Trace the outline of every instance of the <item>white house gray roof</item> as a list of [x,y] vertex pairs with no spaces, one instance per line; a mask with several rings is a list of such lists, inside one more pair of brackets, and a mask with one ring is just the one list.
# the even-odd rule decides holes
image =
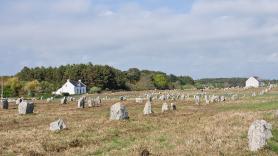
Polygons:
[[86,85],[85,84],[80,81],[82,80],[77,81],[69,80],[68,81],[76,87],[86,87]]
[[262,82],[263,80],[257,76],[253,76],[257,81]]

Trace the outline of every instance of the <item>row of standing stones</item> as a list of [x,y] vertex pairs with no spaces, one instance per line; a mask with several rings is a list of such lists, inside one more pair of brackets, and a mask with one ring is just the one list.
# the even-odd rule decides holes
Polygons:
[[[250,151],[257,151],[262,148],[267,144],[268,139],[272,138],[271,129],[272,131],[272,125],[263,120],[255,120],[251,125],[248,131],[248,143]],[[110,111],[110,120],[124,120],[129,119],[128,111],[126,106],[121,102],[119,102],[111,106]],[[16,100],[16,104],[18,105],[18,113],[22,115],[29,114],[33,113],[34,109],[34,103],[32,102],[24,101],[22,97]],[[85,108],[85,104],[87,103],[88,107],[97,107],[101,106],[101,99],[98,97],[94,99],[88,99],[83,95],[77,102],[77,108]],[[50,123],[50,131],[54,131],[56,132],[67,128],[66,124],[61,118],[56,121]],[[222,102],[226,100],[226,96],[214,96],[216,95],[209,96],[205,94],[204,97],[206,104],[217,102]],[[149,115],[154,113],[152,109],[152,97],[147,95],[147,101],[144,107],[143,112],[144,115]],[[164,102],[162,106],[162,112],[166,112],[171,110],[175,111],[177,108],[173,102],[169,105],[165,102]],[[2,109],[8,109],[9,104],[7,99],[1,99],[1,105]],[[73,97],[67,98],[65,97],[61,99],[61,104],[67,104],[67,101],[74,101]],[[196,104],[199,105],[202,95],[195,95],[194,98]],[[236,94],[231,96],[231,100],[236,100],[240,97]],[[136,98],[136,103],[142,103],[144,99],[140,98]],[[164,95],[158,98],[159,99],[164,101],[169,98],[166,99]],[[258,95],[262,95],[270,90],[264,90]],[[125,97],[120,97],[121,101],[125,100]],[[54,99],[47,99],[47,103],[48,102]],[[253,92],[251,96],[257,96]]]

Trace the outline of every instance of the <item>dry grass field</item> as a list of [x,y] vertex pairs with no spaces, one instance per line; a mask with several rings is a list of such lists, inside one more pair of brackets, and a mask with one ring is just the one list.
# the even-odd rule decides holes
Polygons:
[[[173,112],[161,113],[162,101],[153,101],[154,115],[148,116],[143,115],[144,104],[139,104],[131,100],[122,102],[128,107],[130,119],[125,121],[110,121],[109,116],[110,106],[118,101],[116,100],[104,101],[101,107],[77,109],[76,102],[72,102],[67,105],[60,105],[58,101],[48,104],[37,100],[34,114],[28,115],[17,115],[17,105],[11,103],[9,110],[0,110],[0,155],[79,155],[83,156],[88,155],[109,155],[113,156],[138,155],[146,148],[153,156],[196,155],[277,155],[278,147],[278,119],[274,115],[278,107],[278,90],[277,88],[262,96],[251,97],[253,90],[231,90],[227,91],[219,90],[207,91],[211,94],[223,94],[233,92],[241,95],[247,94],[236,101],[229,101],[206,105],[203,102],[201,106],[194,105],[193,99],[182,101],[176,101],[178,111]],[[252,153],[248,151],[248,142],[247,135],[248,129],[252,122],[257,119],[264,119],[272,124],[274,138],[269,141],[268,146],[256,153]],[[49,124],[59,118],[63,118],[68,128],[57,133],[49,131]],[[141,92],[121,92],[113,96],[126,95],[135,96]],[[196,93],[196,91],[184,91],[190,93]]]

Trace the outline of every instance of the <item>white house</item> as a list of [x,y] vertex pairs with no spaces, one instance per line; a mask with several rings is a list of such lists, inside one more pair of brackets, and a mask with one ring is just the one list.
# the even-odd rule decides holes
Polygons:
[[246,82],[246,86],[244,87],[249,88],[253,88],[251,87],[256,88],[257,88],[263,85],[263,83],[258,77],[254,76],[252,77],[250,77]]
[[59,95],[61,95],[63,93],[69,93],[70,95],[81,94],[85,94],[86,92],[86,85],[81,82],[81,80],[77,81],[78,82],[74,81],[68,79],[66,83],[59,89],[55,92],[54,93],[54,94]]

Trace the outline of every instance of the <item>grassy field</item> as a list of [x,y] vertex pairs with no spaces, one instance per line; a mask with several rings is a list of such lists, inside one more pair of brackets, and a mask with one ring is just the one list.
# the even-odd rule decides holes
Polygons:
[[[113,156],[134,155],[139,155],[145,148],[153,155],[169,156],[172,155],[277,155],[278,149],[278,120],[274,115],[278,107],[278,89],[274,89],[270,92],[262,96],[251,97],[253,90],[235,90],[226,91],[218,90],[207,91],[211,94],[217,94],[236,93],[243,96],[239,100],[200,106],[194,105],[193,99],[182,101],[176,101],[178,111],[173,112],[161,113],[162,101],[153,101],[154,115],[148,116],[143,115],[144,104],[138,104],[131,100],[123,102],[128,108],[130,119],[125,121],[110,121],[109,116],[110,106],[119,101],[115,100],[104,101],[101,107],[78,109],[75,102],[65,105],[60,105],[58,101],[48,104],[41,101],[36,101],[35,113],[30,115],[17,115],[17,105],[11,103],[9,110],[0,110],[0,155],[91,155],[109,155]],[[257,119],[263,119],[271,123],[273,127],[273,137],[265,148],[256,153],[252,153],[248,151],[248,143],[247,134],[250,124]],[[55,133],[49,131],[49,123],[61,117],[66,123],[69,129]],[[111,94],[109,96],[131,95],[129,97],[135,97],[143,92],[121,92],[123,93]],[[191,94],[196,93],[196,91],[185,91]]]

